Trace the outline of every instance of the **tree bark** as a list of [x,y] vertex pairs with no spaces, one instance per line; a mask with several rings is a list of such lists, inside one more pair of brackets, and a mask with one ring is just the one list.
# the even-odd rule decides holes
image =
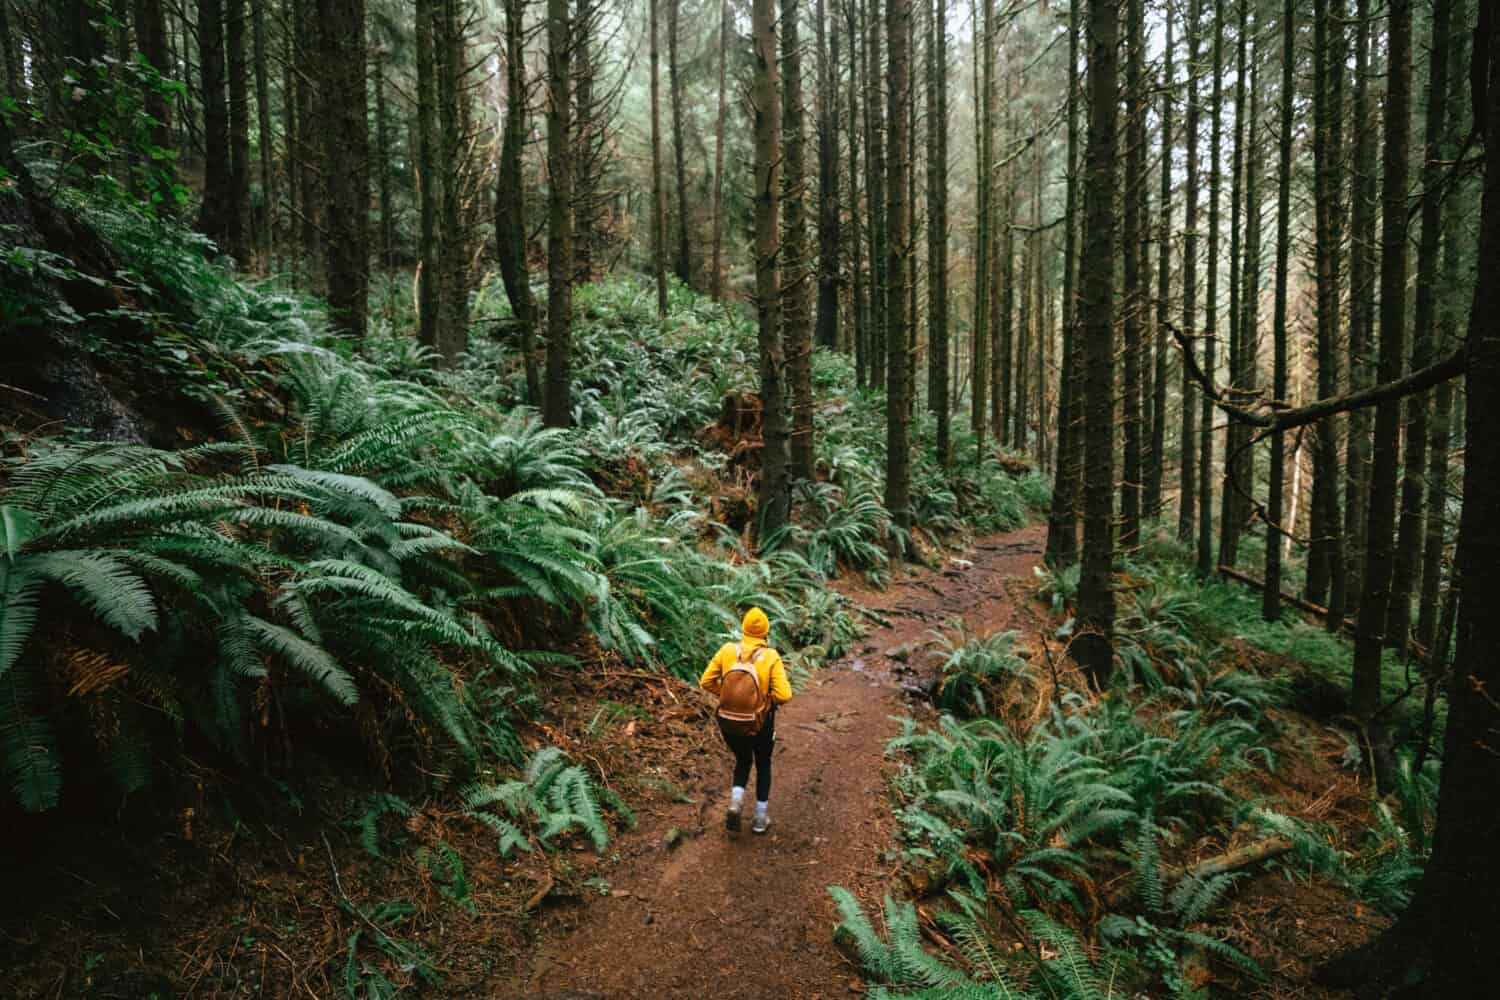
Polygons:
[[1124,125],[1126,140],[1121,245],[1123,287],[1121,298],[1123,345],[1123,390],[1120,425],[1123,442],[1123,465],[1120,489],[1120,516],[1119,545],[1128,549],[1137,545],[1140,537],[1142,460],[1141,409],[1141,315],[1145,305],[1149,276],[1141,265],[1142,227],[1140,193],[1146,183],[1144,145],[1140,139],[1144,134],[1145,97],[1144,50],[1144,13],[1142,0],[1128,0],[1126,7],[1127,29],[1127,64],[1124,100],[1127,111]]
[[[165,78],[174,78],[175,71],[167,50],[166,24],[161,0],[135,0],[134,16],[138,46],[146,61]],[[144,109],[153,121],[150,131],[150,142],[164,152],[173,149],[171,104],[159,88],[151,87],[144,94]],[[173,209],[172,192],[174,170],[170,159],[161,159],[150,164],[153,175],[151,186],[158,211],[169,212]],[[6,40],[8,83],[11,95],[24,102],[25,96],[18,67],[19,49],[11,46],[9,29],[0,26]],[[0,0],[0,17],[4,17],[8,2]],[[257,4],[256,11],[259,20],[261,7]]]
[[322,95],[323,168],[326,172],[327,207],[325,255],[330,319],[337,330],[361,338],[366,330],[368,263],[369,168],[365,50],[365,0],[318,0],[323,59]]
[[512,312],[519,326],[520,344],[527,389],[527,403],[540,408],[543,396],[535,340],[538,309],[530,284],[523,170],[523,155],[527,132],[527,90],[524,45],[524,0],[506,0],[505,50],[507,103],[495,203],[495,225],[498,257],[503,281]]
[[885,140],[883,75],[870,70],[881,66],[881,0],[864,0],[863,6],[867,12],[866,36],[867,40],[865,86],[867,125],[866,143],[868,176],[867,191],[870,242],[871,300],[868,360],[870,386],[877,390],[885,389],[886,341],[889,312],[887,297],[889,276],[886,272],[888,262],[887,223],[886,147]]
[[274,268],[275,248],[275,226],[279,205],[279,190],[274,166],[274,136],[269,84],[269,48],[265,22],[265,8],[267,0],[251,0],[255,83],[258,126],[258,141],[262,203],[257,229],[260,235],[259,246],[262,273],[268,273]]
[[849,76],[847,129],[849,149],[848,162],[849,186],[849,233],[851,250],[853,347],[857,387],[866,385],[867,360],[866,345],[869,327],[863,246],[865,230],[861,223],[862,215],[860,203],[860,135],[861,131],[860,104],[857,97],[861,82],[860,55],[863,48],[853,0],[845,0],[846,25],[849,42]]
[[[1467,347],[1471,363],[1465,424],[1466,455],[1457,565],[1464,589],[1459,615],[1432,854],[1412,902],[1385,935],[1326,967],[1322,978],[1331,985],[1350,986],[1371,982],[1405,986],[1418,974],[1426,977],[1413,992],[1426,1000],[1470,995],[1492,976],[1491,929],[1500,925],[1500,857],[1494,849],[1500,826],[1492,791],[1500,785],[1500,661],[1493,653],[1493,617],[1497,600],[1495,567],[1500,559],[1500,477],[1500,171],[1485,172],[1476,286],[1470,310]],[[1500,62],[1494,6],[1481,3],[1471,87],[1486,149],[1500,148]],[[1405,43],[1397,29],[1392,70],[1404,65]]]
[[[1198,79],[1201,31],[1201,0],[1190,0],[1186,37],[1187,48],[1186,169],[1182,278],[1183,294],[1183,330],[1197,331],[1197,245],[1199,169],[1198,162],[1198,128],[1199,124]],[[1177,538],[1184,543],[1191,543],[1196,535],[1196,505],[1197,420],[1199,405],[1194,394],[1195,389],[1184,368],[1181,390],[1181,443],[1179,473],[1179,502]],[[1188,354],[1196,350],[1194,346],[1187,348]]]
[[1116,187],[1119,12],[1112,0],[1089,0],[1089,121],[1084,188],[1085,223],[1079,320],[1084,366],[1085,462],[1083,562],[1079,588],[1077,630],[1072,652],[1094,686],[1102,688],[1112,670],[1115,601],[1111,578],[1113,558],[1112,511],[1113,504],[1114,272],[1111,259],[1116,237],[1114,205]]
[[[571,139],[573,150],[573,281],[581,283],[591,282],[595,268],[595,251],[599,240],[598,225],[608,193],[598,190],[605,170],[601,155],[605,141],[605,109],[595,102],[594,85],[598,62],[596,40],[598,23],[602,7],[598,0],[576,0],[571,28],[571,69],[573,112]],[[660,128],[658,115],[653,118],[653,128]]]
[[302,216],[300,193],[300,174],[297,151],[300,142],[299,119],[299,90],[296,80],[296,43],[292,37],[296,23],[294,8],[295,0],[282,0],[281,12],[283,25],[281,54],[282,70],[282,104],[284,147],[283,171],[286,179],[288,215],[285,236],[288,252],[288,266],[294,287],[297,282],[304,254],[299,253],[299,221]]
[[783,284],[782,333],[791,406],[790,471],[793,478],[814,479],[813,402],[811,380],[812,320],[810,305],[808,223],[806,205],[806,153],[800,30],[800,5],[798,0],[781,0],[780,34],[783,89],[783,138],[781,279]]
[[230,240],[234,207],[231,171],[230,127],[225,58],[225,15],[223,0],[198,0],[198,23],[200,83],[204,113],[204,190],[197,229],[216,243],[223,252],[233,253]]
[[[1426,530],[1416,640],[1425,648],[1434,649],[1437,639],[1438,609],[1447,522],[1449,449],[1454,395],[1454,384],[1445,382],[1436,387],[1430,431]],[[1457,342],[1462,288],[1460,277],[1464,221],[1471,209],[1466,185],[1450,191],[1443,205],[1442,273],[1438,315],[1438,350],[1447,352]],[[1464,71],[1468,62],[1462,27],[1450,25],[1452,33],[1444,43],[1450,53],[1450,108],[1446,118],[1446,138],[1439,156],[1446,161],[1456,160],[1462,139],[1459,122],[1463,114]],[[1433,658],[1440,670],[1442,661]],[[1435,48],[1438,35],[1434,30]]]
[[390,164],[390,148],[391,144],[390,113],[386,97],[385,66],[385,52],[377,46],[374,55],[370,73],[373,81],[377,149],[374,167],[377,177],[378,202],[380,215],[379,260],[383,268],[394,268],[394,214]]
[[[1356,64],[1352,115],[1353,125],[1350,267],[1350,293],[1348,354],[1350,390],[1357,390],[1374,384],[1376,380],[1370,360],[1375,318],[1376,119],[1370,90],[1372,47],[1369,0],[1356,0]],[[1363,592],[1368,520],[1371,446],[1371,421],[1367,412],[1352,412],[1347,425],[1344,528],[1347,597],[1357,603]]]
[[442,0],[417,0],[415,28],[416,41],[417,109],[417,172],[419,209],[419,253],[418,338],[420,343],[436,351],[441,317],[437,217],[442,179],[438,164],[437,139],[435,133],[437,110],[436,58],[434,52],[435,4]]
[[550,183],[548,199],[548,324],[544,424],[555,428],[571,425],[571,343],[573,252],[572,242],[573,216],[572,94],[570,71],[572,33],[568,0],[547,0],[548,78],[547,158]]
[[784,362],[781,332],[782,291],[778,263],[780,253],[779,210],[781,155],[781,118],[774,0],[752,0],[752,35],[754,63],[751,103],[754,119],[755,247],[762,435],[761,474],[758,486],[759,538],[768,538],[785,525],[789,514],[790,490],[787,417],[783,383]]
[[913,0],[886,0],[885,12],[889,53],[889,197],[887,205],[888,258],[887,421],[885,503],[897,528],[908,532],[912,524],[909,492],[910,462],[910,411],[908,405],[908,366],[910,362],[908,316],[909,277],[907,256],[911,251],[909,190],[911,110],[910,105],[911,77],[910,44]]
[[[1399,401],[1387,400],[1376,406],[1365,569],[1355,644],[1352,697],[1354,714],[1364,730],[1367,758],[1381,789],[1389,789],[1396,773],[1388,727],[1381,714],[1380,689],[1383,634],[1390,599],[1399,443]],[[1382,157],[1383,179],[1383,206],[1380,284],[1380,345],[1378,371],[1382,383],[1399,379],[1404,361],[1407,240],[1406,194],[1409,180],[1409,124],[1411,89],[1411,0],[1392,0],[1389,21],[1387,88],[1384,113],[1386,136]],[[1466,610],[1474,605],[1465,599]]]
[[1077,215],[1080,83],[1079,78],[1079,53],[1081,30],[1080,6],[1076,3],[1069,6],[1069,62],[1067,110],[1067,166],[1064,227],[1061,374],[1059,397],[1057,459],[1050,507],[1045,559],[1057,571],[1073,565],[1078,559],[1077,519],[1083,438],[1080,432],[1082,366],[1076,329]]
[[828,350],[835,350],[839,344],[840,224],[838,141],[840,98],[838,86],[838,26],[836,16],[830,26],[827,19],[826,0],[818,0],[816,13],[819,80],[817,105],[818,111],[819,206],[818,213],[819,244],[818,289],[815,328],[815,338],[818,345]]
[[1165,439],[1168,372],[1168,342],[1171,256],[1172,172],[1172,92],[1174,84],[1173,63],[1172,8],[1166,5],[1161,118],[1161,162],[1159,226],[1157,245],[1158,279],[1155,305],[1154,364],[1150,461],[1144,488],[1143,515],[1154,520],[1162,517],[1166,453]]
[[[1229,306],[1230,334],[1226,364],[1228,381],[1232,387],[1242,378],[1243,331],[1241,305],[1241,213],[1246,154],[1246,98],[1248,87],[1248,1],[1238,0],[1238,27],[1236,43],[1236,74],[1234,151],[1232,155],[1230,250],[1229,274],[1230,294]],[[1236,461],[1246,436],[1245,431],[1236,421],[1230,421],[1227,428],[1220,510],[1220,533],[1217,563],[1232,565],[1236,558],[1240,522],[1237,517],[1238,504],[1234,489],[1237,482]]]
[[[1317,0],[1315,7],[1315,38],[1314,129],[1317,316],[1318,395],[1323,398],[1337,394],[1340,377],[1336,339],[1341,293],[1340,250],[1343,237],[1342,200],[1342,138],[1344,45],[1342,0]],[[1338,423],[1330,420],[1315,427],[1311,538],[1305,595],[1316,604],[1327,601],[1335,621],[1343,617],[1346,581],[1338,491]]]
[[652,247],[658,317],[665,317],[668,309],[668,292],[666,262],[666,234],[664,182],[662,167],[658,10],[660,0],[646,0],[649,8],[650,59],[652,208]]
[[[1294,105],[1293,77],[1295,60],[1295,0],[1285,0],[1282,10],[1281,35],[1282,39],[1281,120],[1279,142],[1278,206],[1277,210],[1278,232],[1273,321],[1273,399],[1285,403],[1288,394],[1287,353],[1287,321],[1290,243],[1290,192]],[[1282,561],[1282,545],[1279,538],[1268,533],[1266,548],[1262,613],[1267,622],[1279,619]],[[1282,527],[1285,464],[1283,431],[1275,428],[1271,438],[1267,515],[1272,524]]]
[[686,165],[685,160],[685,136],[682,87],[679,57],[680,28],[679,19],[681,0],[667,0],[668,64],[678,216],[677,246],[675,270],[680,281],[686,286],[692,286]]
[[254,254],[250,213],[250,170],[248,72],[246,42],[246,14],[243,0],[228,0],[225,10],[229,129],[229,206],[227,237],[228,251],[241,269],[250,268]]
[[974,19],[974,31],[981,34],[976,40],[977,59],[979,63],[979,106],[980,126],[977,131],[977,246],[975,258],[975,294],[973,326],[974,345],[971,354],[971,430],[976,434],[976,464],[982,463],[985,449],[984,440],[988,418],[987,407],[990,360],[990,313],[993,234],[993,218],[994,48],[993,25],[995,15],[994,0],[983,0],[983,22]]
[[[29,96],[26,88],[19,32],[13,31],[9,9],[9,0],[0,0],[0,58],[5,62],[5,80],[7,91],[19,104],[26,104]],[[154,5],[158,26],[161,19],[160,0],[137,0],[136,18],[139,32],[142,21],[141,13],[142,8]],[[154,67],[165,73],[167,68],[165,62],[153,59],[143,39],[141,48]],[[165,120],[152,111],[149,94],[147,100],[147,112],[160,121]],[[166,148],[166,143],[156,142],[159,147]]]
[[722,302],[724,297],[722,252],[723,230],[723,183],[726,111],[726,72],[730,18],[728,0],[722,0],[720,14],[718,81],[718,98],[715,139],[715,161],[713,207],[713,238],[711,287],[713,300]]
[[[1442,224],[1443,177],[1446,169],[1441,157],[1446,127],[1448,92],[1448,50],[1454,0],[1433,0],[1424,153],[1422,176],[1421,223],[1417,254],[1411,368],[1420,369],[1431,363],[1436,335],[1439,252]],[[1392,588],[1386,626],[1386,642],[1403,648],[1411,627],[1411,598],[1419,580],[1423,534],[1425,530],[1428,459],[1430,395],[1423,393],[1407,398],[1406,449],[1397,544],[1393,555]]]
[[[1209,234],[1203,366],[1208,379],[1214,378],[1218,337],[1218,297],[1221,177],[1220,154],[1222,143],[1224,16],[1224,0],[1215,0],[1214,18],[1211,147],[1209,174]],[[1213,403],[1205,393],[1202,397],[1199,420],[1200,448],[1198,463],[1198,493],[1197,571],[1203,579],[1211,576],[1216,565],[1212,534],[1213,520],[1212,471],[1214,450]]]

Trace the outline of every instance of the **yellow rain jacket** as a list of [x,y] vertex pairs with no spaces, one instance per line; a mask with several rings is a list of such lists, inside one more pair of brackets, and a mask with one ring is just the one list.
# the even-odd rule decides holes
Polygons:
[[[759,684],[762,694],[767,694],[774,705],[784,704],[790,700],[793,694],[784,665],[778,653],[765,642],[770,624],[761,609],[753,608],[746,614],[742,625],[743,637],[739,645],[749,657],[758,647],[767,647],[768,651],[755,660]],[[737,658],[736,643],[726,643],[718,651],[709,663],[700,680],[701,688],[716,694],[727,671],[734,666]]]

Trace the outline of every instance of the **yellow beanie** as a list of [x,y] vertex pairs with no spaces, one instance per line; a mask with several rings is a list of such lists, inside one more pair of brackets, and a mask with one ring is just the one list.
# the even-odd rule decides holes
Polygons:
[[745,614],[742,624],[743,631],[746,636],[763,639],[767,636],[769,628],[769,622],[764,612],[757,607],[753,607]]

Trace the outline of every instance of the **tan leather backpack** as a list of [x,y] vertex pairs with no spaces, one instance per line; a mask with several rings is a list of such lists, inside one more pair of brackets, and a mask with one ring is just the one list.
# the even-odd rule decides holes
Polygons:
[[770,706],[769,694],[761,690],[756,662],[760,654],[769,647],[759,646],[746,658],[742,644],[736,644],[736,663],[725,673],[720,687],[718,715],[727,731],[746,736],[755,736],[761,730]]

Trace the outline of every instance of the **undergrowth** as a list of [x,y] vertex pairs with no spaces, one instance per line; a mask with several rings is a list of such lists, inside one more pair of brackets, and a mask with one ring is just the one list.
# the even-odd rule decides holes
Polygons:
[[[70,787],[114,787],[123,798],[148,789],[181,754],[277,775],[297,747],[339,731],[378,767],[463,785],[492,760],[522,763],[515,728],[536,705],[534,670],[593,656],[694,678],[707,651],[734,632],[747,605],[761,605],[776,623],[773,637],[799,670],[843,654],[859,631],[848,608],[822,584],[845,569],[884,579],[894,554],[910,549],[883,505],[883,400],[856,387],[848,359],[821,353],[814,360],[820,389],[818,482],[800,484],[793,525],[756,549],[747,540],[754,512],[725,502],[727,491],[753,498],[748,469],[706,434],[727,394],[754,391],[757,349],[751,320],[674,284],[668,316],[659,319],[647,285],[621,279],[580,288],[575,302],[573,429],[546,429],[528,406],[516,345],[490,332],[510,329],[504,295],[491,284],[475,293],[469,354],[449,368],[417,341],[405,284],[375,282],[370,335],[358,343],[333,335],[323,305],[282,278],[252,283],[213,260],[210,244],[111,189],[61,187],[58,193],[118,255],[122,307],[113,319],[151,334],[126,340],[84,328],[85,347],[123,372],[147,372],[169,394],[191,399],[219,425],[189,430],[197,445],[166,449],[89,440],[75,433],[8,431],[0,445],[0,768],[15,802],[33,813],[56,808]],[[933,536],[1017,525],[1046,498],[1040,477],[1010,475],[994,460],[943,470],[933,452],[931,419],[921,415],[915,430],[920,526]],[[44,295],[16,307],[55,322]],[[50,165],[29,149],[40,176]]]
[[[1261,621],[1259,601],[1238,585],[1198,579],[1187,553],[1157,539],[1124,566],[1117,598],[1117,671],[1110,691],[1092,697],[1060,692],[1043,721],[1019,735],[1000,720],[1008,690],[1037,680],[1008,632],[976,637],[958,625],[934,635],[929,654],[943,669],[937,704],[946,714],[930,728],[909,719],[887,750],[900,761],[893,783],[903,865],[914,892],[944,900],[931,910],[887,899],[881,936],[850,893],[834,888],[842,920],[837,936],[888,998],[1202,996],[1209,960],[1245,982],[1262,979],[1262,971],[1234,944],[1224,915],[1249,872],[1195,867],[1175,861],[1203,842],[1276,845],[1270,864],[1286,878],[1326,880],[1387,914],[1400,913],[1420,877],[1432,825],[1436,764],[1417,774],[1404,747],[1395,794],[1372,806],[1370,828],[1358,839],[1278,810],[1277,799],[1254,791],[1276,775],[1280,706],[1295,702],[1294,677],[1347,675],[1350,651],[1344,640],[1288,617],[1274,624]],[[1041,594],[1061,620],[1058,638],[1068,638],[1078,575],[1039,570]],[[1241,647],[1279,658],[1269,676],[1246,668]]]

